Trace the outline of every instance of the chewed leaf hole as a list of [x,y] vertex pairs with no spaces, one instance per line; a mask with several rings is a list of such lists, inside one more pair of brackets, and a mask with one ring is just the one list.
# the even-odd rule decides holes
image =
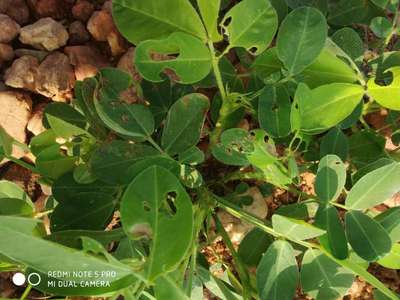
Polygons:
[[151,208],[148,202],[146,201],[144,201],[143,204],[143,209],[147,212],[151,211]]
[[170,192],[167,194],[166,201],[166,209],[168,213],[172,216],[174,216],[175,215],[177,210],[175,204],[175,203],[177,196],[176,192]]
[[224,20],[223,25],[225,27],[229,26],[229,25],[232,21],[232,17],[228,17]]

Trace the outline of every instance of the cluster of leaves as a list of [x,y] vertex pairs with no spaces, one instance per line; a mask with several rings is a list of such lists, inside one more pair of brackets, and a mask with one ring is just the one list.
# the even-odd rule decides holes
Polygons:
[[[397,295],[366,270],[372,261],[391,269],[400,269],[400,206],[379,213],[374,208],[400,191],[400,167],[398,150],[387,152],[382,132],[371,129],[363,118],[367,114],[384,109],[388,112],[386,128],[392,130],[391,143],[399,145],[400,77],[400,45],[392,43],[399,30],[399,4],[397,0],[341,0],[337,1],[281,0],[243,0],[236,3],[220,0],[113,0],[113,12],[116,24],[123,35],[136,46],[135,65],[144,81],[135,83],[127,73],[111,68],[101,70],[97,76],[77,83],[72,104],[52,103],[46,107],[43,121],[47,130],[31,140],[29,147],[17,143],[4,132],[0,131],[1,158],[7,158],[41,175],[40,184],[51,186],[52,196],[47,200],[45,212],[36,212],[28,195],[11,182],[0,181],[0,270],[23,270],[40,274],[43,279],[35,289],[56,295],[105,295],[114,299],[121,295],[129,299],[203,299],[203,286],[220,299],[291,300],[298,287],[313,299],[332,300],[345,296],[357,275],[374,286],[376,299],[399,299]],[[269,220],[260,220],[242,208],[253,200],[243,196],[249,185],[259,185],[266,195],[275,187],[299,196],[297,202],[278,208]],[[211,220],[233,257],[234,267],[224,264],[224,276],[216,277],[198,250],[209,241]],[[218,207],[255,226],[235,250],[216,213]],[[98,272],[96,280],[109,282],[104,286],[84,286],[81,277],[51,277],[52,271],[71,272],[78,270]],[[315,174],[315,197],[300,191],[300,174],[307,171]],[[12,146],[22,147],[36,157],[35,165],[12,158]],[[46,234],[41,218],[49,213],[51,234]],[[360,38],[363,30],[374,33],[371,43]],[[141,99],[133,104],[124,97],[133,91]],[[111,220],[122,227],[105,230]],[[377,51],[364,58],[366,47]],[[238,126],[245,120],[250,126]],[[250,272],[250,267],[257,267],[256,273]],[[57,284],[46,284],[53,279]]]

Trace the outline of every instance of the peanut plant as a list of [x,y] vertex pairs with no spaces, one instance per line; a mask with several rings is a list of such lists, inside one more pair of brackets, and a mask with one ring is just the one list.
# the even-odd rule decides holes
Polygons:
[[[113,16],[117,27],[127,40],[136,46],[134,64],[143,80],[135,82],[129,74],[114,68],[101,69],[96,76],[77,83],[73,103],[51,103],[46,108],[43,121],[48,130],[32,138],[29,145],[20,145],[4,132],[0,132],[1,156],[21,165],[40,175],[40,183],[52,188],[44,211],[36,211],[30,197],[14,183],[0,181],[0,271],[18,271],[41,278],[27,286],[53,296],[103,296],[112,299],[203,299],[203,287],[220,299],[292,300],[298,290],[316,300],[334,300],[344,298],[357,276],[373,286],[375,299],[399,299],[398,295],[367,270],[371,262],[390,269],[400,269],[400,207],[391,207],[382,211],[375,208],[400,191],[400,128],[400,83],[399,4],[398,0],[320,0],[248,0],[236,1],[212,0],[113,0]],[[278,190],[288,195],[290,204],[280,206],[264,219],[255,216],[246,209],[253,199],[245,193],[256,185],[266,197]],[[220,237],[233,259],[219,262],[224,275],[217,276],[200,250],[212,243],[214,232]],[[238,246],[232,242],[219,216],[221,210],[253,226]],[[31,152],[36,159],[34,165],[12,157],[12,146]],[[381,111],[387,114],[383,127],[377,130],[368,123],[368,116]],[[314,193],[302,190],[301,175],[306,172],[315,174]],[[132,92],[138,96],[136,101],[128,101],[126,95]],[[396,147],[390,150],[384,147],[388,140]],[[49,220],[49,232],[45,231],[44,218]]]

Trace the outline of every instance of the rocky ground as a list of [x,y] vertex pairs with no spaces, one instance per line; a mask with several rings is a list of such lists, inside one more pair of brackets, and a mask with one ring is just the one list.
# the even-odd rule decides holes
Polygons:
[[[0,124],[13,138],[26,144],[31,138],[44,130],[41,120],[44,108],[51,101],[69,102],[72,97],[75,82],[94,75],[98,69],[109,66],[116,66],[137,77],[133,64],[134,49],[118,32],[113,22],[111,14],[111,0],[0,0]],[[47,191],[41,189],[34,175],[18,166],[4,160],[0,165],[0,178],[11,180],[21,185],[36,202],[37,207],[43,204]],[[256,187],[249,191],[255,202],[247,209],[263,219],[278,207],[289,202],[293,199],[290,195],[283,193],[264,198]],[[221,218],[234,242],[238,243],[249,227],[238,220],[221,212]],[[395,271],[385,270],[374,265],[370,268],[374,274],[393,287],[400,289],[400,280],[399,273]],[[10,273],[0,273],[0,297],[17,297],[22,292],[13,286],[9,279]],[[370,286],[359,279],[353,286],[347,299],[372,299]],[[230,255],[222,243],[217,241],[211,248],[204,251],[212,262],[216,255],[223,260],[230,260]],[[313,176],[304,176],[304,190],[312,193]],[[14,156],[30,161],[34,159],[16,147]],[[40,295],[32,293],[30,298],[40,297]],[[308,299],[299,293],[298,299]]]

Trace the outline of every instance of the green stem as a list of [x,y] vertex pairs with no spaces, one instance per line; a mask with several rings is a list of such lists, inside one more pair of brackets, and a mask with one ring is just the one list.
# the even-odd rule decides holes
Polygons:
[[32,285],[29,284],[26,288],[24,292],[20,298],[20,300],[22,300],[26,299],[26,298],[29,294],[32,288]]
[[251,299],[251,287],[248,275],[243,263],[241,259],[238,255],[229,237],[222,224],[216,214],[213,216],[216,226],[216,228],[218,232],[221,236],[225,244],[231,253],[234,262],[235,262],[241,283],[243,291],[243,299],[248,300],[246,299]]

